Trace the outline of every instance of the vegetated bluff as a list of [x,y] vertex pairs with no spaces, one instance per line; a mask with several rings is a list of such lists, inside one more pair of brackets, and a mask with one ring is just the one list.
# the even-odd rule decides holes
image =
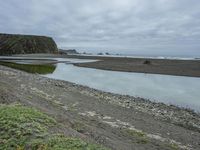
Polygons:
[[50,37],[42,36],[26,35],[10,34],[0,34],[0,55],[7,55],[18,54],[22,54],[41,53],[58,53],[58,49],[56,44],[54,40]]

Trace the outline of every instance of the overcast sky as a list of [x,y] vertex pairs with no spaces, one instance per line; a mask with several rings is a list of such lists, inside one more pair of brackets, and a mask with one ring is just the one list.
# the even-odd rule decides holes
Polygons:
[[31,34],[52,36],[56,41],[59,47],[94,47],[111,52],[130,53],[134,54],[181,55],[200,56],[200,0],[2,0],[0,6],[0,32],[7,33],[12,33]]

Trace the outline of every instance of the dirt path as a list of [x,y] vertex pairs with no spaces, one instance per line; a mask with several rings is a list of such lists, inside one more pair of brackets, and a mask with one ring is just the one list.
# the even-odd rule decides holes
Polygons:
[[142,99],[141,100],[137,99],[130,101],[131,97],[111,94],[98,91],[85,87],[62,81],[53,80],[36,75],[30,74],[5,67],[0,66],[0,103],[6,103],[19,102],[26,105],[32,106],[54,117],[57,121],[63,125],[63,129],[62,132],[71,136],[75,136],[99,143],[109,148],[122,150],[143,149],[200,149],[200,128],[199,124],[200,119],[199,115],[187,110],[179,109],[173,106],[167,106],[163,104],[159,104],[151,103]]

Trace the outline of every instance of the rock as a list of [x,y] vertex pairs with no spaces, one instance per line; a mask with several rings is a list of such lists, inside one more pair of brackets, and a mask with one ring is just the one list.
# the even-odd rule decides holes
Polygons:
[[6,34],[0,34],[0,55],[7,55],[18,54],[22,54],[41,53],[58,53],[58,49],[56,44],[54,40],[50,37],[42,36],[24,35]]
[[59,49],[59,53],[62,54],[72,54],[70,55],[75,54],[80,54],[74,49],[69,49],[67,50]]

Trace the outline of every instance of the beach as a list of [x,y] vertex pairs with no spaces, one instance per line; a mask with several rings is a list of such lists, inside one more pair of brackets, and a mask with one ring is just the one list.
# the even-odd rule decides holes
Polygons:
[[101,61],[99,61],[90,63],[78,64],[74,64],[81,67],[86,67],[100,69],[116,71],[135,72],[144,73],[163,74],[172,75],[183,76],[200,77],[200,60],[188,60],[174,59],[144,58],[140,58],[120,57],[115,57],[95,56],[86,56],[73,55],[69,56],[65,56],[69,58],[90,59],[96,59]]
[[176,148],[181,149],[199,149],[200,133],[200,118],[199,114],[187,109],[181,108],[171,105],[166,105],[162,103],[158,103],[152,102],[146,99],[124,95],[114,94],[97,90],[87,87],[64,81],[56,80],[43,77],[36,74],[31,74],[21,71],[1,66],[0,67],[0,71],[1,75],[0,82],[1,89],[0,94],[1,94],[0,101],[4,104],[19,103],[26,106],[33,107],[43,112],[56,119],[64,127],[58,131],[68,136],[74,136],[89,141],[100,144],[111,149],[119,149],[124,150],[133,149],[172,149]]

